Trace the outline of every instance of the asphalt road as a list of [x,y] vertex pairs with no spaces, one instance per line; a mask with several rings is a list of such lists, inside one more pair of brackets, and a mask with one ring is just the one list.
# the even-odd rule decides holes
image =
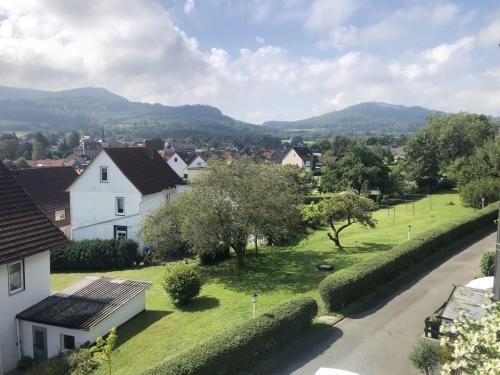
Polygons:
[[496,233],[492,233],[466,248],[443,263],[434,265],[433,269],[399,287],[377,306],[358,315],[348,317],[332,328],[328,335],[307,348],[302,348],[296,353],[291,353],[272,373],[281,374],[312,375],[319,367],[330,367],[353,371],[362,375],[419,374],[408,361],[408,353],[411,347],[423,333],[424,319],[439,307],[449,296],[453,284],[464,285],[478,275],[480,259],[484,252],[495,248]]

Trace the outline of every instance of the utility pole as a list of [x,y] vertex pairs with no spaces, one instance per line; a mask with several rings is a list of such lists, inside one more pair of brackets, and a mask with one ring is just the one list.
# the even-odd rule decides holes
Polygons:
[[499,208],[497,222],[497,228],[496,251],[496,262],[495,260],[496,267],[494,279],[493,295],[493,299],[499,302],[500,298],[500,206]]

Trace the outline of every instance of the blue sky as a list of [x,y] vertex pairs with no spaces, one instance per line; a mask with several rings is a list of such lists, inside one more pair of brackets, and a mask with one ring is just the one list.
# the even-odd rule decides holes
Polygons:
[[382,101],[396,104],[419,105],[446,111],[471,111],[500,115],[500,3],[496,1],[446,1],[290,0],[109,0],[100,2],[53,0],[1,0],[0,5],[0,84],[54,90],[83,86],[102,86],[130,99],[172,105],[199,103],[214,105],[230,116],[255,123],[278,119],[299,119],[338,109],[364,101]]

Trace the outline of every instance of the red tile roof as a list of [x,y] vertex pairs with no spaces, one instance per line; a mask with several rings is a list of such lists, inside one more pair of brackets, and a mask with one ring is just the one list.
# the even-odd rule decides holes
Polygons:
[[62,232],[54,226],[41,210],[28,195],[2,162],[0,160],[0,264],[6,263],[16,260],[61,246],[67,243],[68,241]]
[[176,173],[156,151],[153,152],[152,160],[148,155],[145,147],[129,147],[127,148],[105,148],[104,150],[122,172],[143,195],[147,195],[159,192],[163,190],[175,187],[178,184],[184,184],[183,180]]

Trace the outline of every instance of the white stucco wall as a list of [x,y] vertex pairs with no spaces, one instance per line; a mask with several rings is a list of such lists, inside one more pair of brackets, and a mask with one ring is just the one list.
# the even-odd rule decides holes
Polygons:
[[49,283],[50,271],[50,255],[48,250],[44,252],[31,256],[24,259],[25,289],[13,295],[9,295],[8,290],[8,283],[7,264],[0,265],[0,350],[1,354],[0,363],[0,374],[1,372],[2,364],[4,373],[15,368],[18,360],[16,324],[15,316],[22,311],[50,295],[50,287]]
[[187,167],[187,165],[181,157],[176,153],[173,156],[168,159],[167,163],[182,179],[184,176],[184,172]]
[[[127,237],[141,243],[139,232],[141,224],[146,217],[153,211],[159,208],[167,200],[167,193],[170,193],[170,200],[175,199],[176,189],[165,190],[154,194],[143,196],[112,161],[105,152],[101,152],[82,175],[69,187],[70,197],[72,236],[72,240],[93,239],[114,239],[114,225],[127,226]],[[124,197],[125,215],[116,215],[116,197]],[[108,166],[108,183],[100,182],[100,166]]]
[[62,342],[62,335],[70,335],[75,337],[75,345],[77,348],[86,343],[94,343],[98,337],[104,336],[114,327],[118,327],[145,309],[145,291],[135,297],[96,326],[88,330],[77,330],[25,321],[20,321],[20,332],[22,339],[22,348],[23,354],[33,357],[33,341],[32,328],[33,326],[46,328],[47,332],[47,349],[49,358],[58,355],[63,351]]
[[296,150],[291,149],[282,160],[282,165],[295,165],[301,168],[308,167],[309,165],[309,161],[304,162],[300,156],[294,151]]

